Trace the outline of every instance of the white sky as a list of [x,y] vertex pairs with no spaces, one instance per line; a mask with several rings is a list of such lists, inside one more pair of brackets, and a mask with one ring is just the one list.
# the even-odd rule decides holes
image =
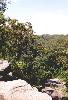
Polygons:
[[11,17],[11,18],[15,18],[22,22],[27,22],[27,21],[32,23],[33,29],[36,33],[37,34],[41,35],[42,34],[68,34],[68,0],[11,0],[11,4],[8,6],[8,10],[5,13],[5,15]]

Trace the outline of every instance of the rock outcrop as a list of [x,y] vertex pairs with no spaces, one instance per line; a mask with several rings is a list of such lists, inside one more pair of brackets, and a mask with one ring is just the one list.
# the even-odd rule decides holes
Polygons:
[[52,99],[48,94],[39,92],[38,91],[36,88],[32,88],[31,85],[26,82],[26,81],[20,79],[18,80],[4,82],[0,82],[0,100],[52,100]]

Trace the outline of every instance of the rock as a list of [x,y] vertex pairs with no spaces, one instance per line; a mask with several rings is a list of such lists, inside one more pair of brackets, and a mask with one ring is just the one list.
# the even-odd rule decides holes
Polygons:
[[34,87],[35,88],[30,87],[32,86],[25,81],[23,80],[18,79],[20,80],[9,81],[5,82],[0,82],[0,97],[1,99],[0,100],[52,100],[52,98],[46,93],[44,93],[38,92],[36,88]]
[[46,93],[52,97],[52,100],[61,100],[63,97],[62,93],[59,91],[53,88],[49,87],[44,87],[46,88],[42,89],[42,92]]
[[54,91],[51,95],[51,96],[53,99],[54,100],[58,99],[59,100],[63,98],[63,95],[56,90],[54,90]]
[[0,81],[8,81],[13,80],[12,71],[11,65],[10,62],[9,62],[6,60],[0,60]]
[[11,72],[7,75],[12,76],[12,72]]
[[6,69],[9,65],[10,63],[6,60],[0,60],[0,71],[4,71],[4,69]]
[[0,100],[4,100],[4,96],[2,95],[0,95]]
[[33,87],[33,90],[37,91],[39,90],[35,87]]
[[54,79],[48,79],[47,82],[56,84],[60,84],[60,80],[56,78]]
[[44,92],[50,95],[54,92],[55,89],[54,89],[50,87],[44,87],[46,88],[42,89],[42,92]]

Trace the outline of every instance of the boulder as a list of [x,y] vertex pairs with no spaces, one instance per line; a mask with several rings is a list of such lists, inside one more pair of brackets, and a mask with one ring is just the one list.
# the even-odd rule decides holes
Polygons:
[[20,80],[16,80],[4,82],[0,82],[0,100],[52,100],[52,98],[46,93],[44,93],[38,92],[36,88],[32,88],[31,85],[26,82],[26,81],[19,79]]

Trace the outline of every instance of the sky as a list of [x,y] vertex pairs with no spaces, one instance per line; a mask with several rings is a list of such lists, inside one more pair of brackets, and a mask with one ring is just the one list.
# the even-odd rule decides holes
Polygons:
[[68,0],[11,0],[11,4],[8,4],[8,8],[5,13],[6,18],[7,17],[9,16],[11,18],[17,19],[21,22],[31,22],[33,27],[34,32],[36,32],[35,34],[39,35],[46,34],[68,34]]

